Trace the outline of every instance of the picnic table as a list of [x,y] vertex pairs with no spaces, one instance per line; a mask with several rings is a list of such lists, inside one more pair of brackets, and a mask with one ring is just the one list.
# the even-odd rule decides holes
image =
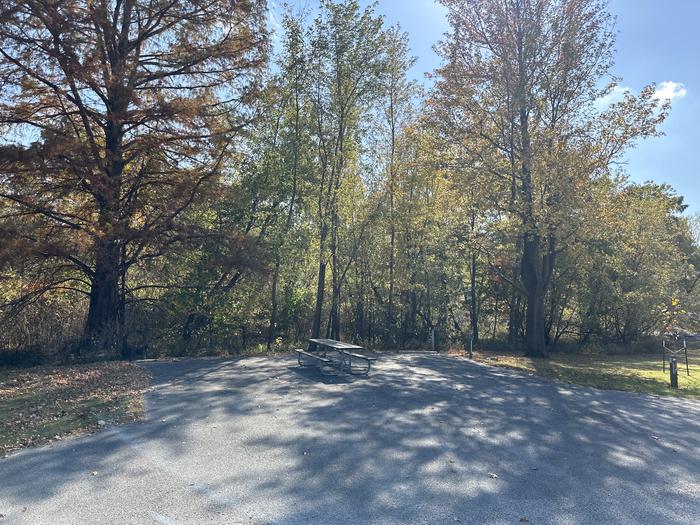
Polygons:
[[[364,349],[360,346],[331,339],[317,339],[313,338],[308,340],[311,343],[309,351],[301,349],[297,349],[298,362],[300,366],[318,366],[322,368],[326,367],[334,369],[339,372],[347,371],[349,373],[368,375],[372,364],[377,359],[357,352]],[[362,363],[359,371],[353,372],[353,359]],[[333,359],[329,357],[328,353],[337,354],[337,359]]]

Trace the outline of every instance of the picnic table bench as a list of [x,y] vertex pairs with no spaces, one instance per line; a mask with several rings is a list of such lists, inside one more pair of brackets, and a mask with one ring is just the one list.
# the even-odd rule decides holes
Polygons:
[[[310,351],[300,349],[296,349],[299,366],[311,366],[328,367],[333,368],[340,372],[345,371],[352,374],[357,374],[368,375],[372,364],[377,359],[356,352],[364,347],[330,339],[310,339],[311,346],[316,350]],[[362,367],[359,372],[353,372],[353,360],[362,362]],[[338,354],[338,359],[334,360],[328,357],[328,352],[334,352]],[[305,361],[311,361],[310,365],[305,364]]]

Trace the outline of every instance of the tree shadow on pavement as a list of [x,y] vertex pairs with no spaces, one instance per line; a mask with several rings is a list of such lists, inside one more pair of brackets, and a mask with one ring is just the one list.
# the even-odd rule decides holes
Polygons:
[[[259,523],[516,523],[524,518],[533,523],[696,523],[700,517],[700,407],[696,402],[575,387],[455,358],[432,355],[382,356],[368,378],[326,376],[310,369],[298,369],[290,356],[145,364],[154,376],[154,386],[147,396],[147,422],[123,427],[57,447],[27,451],[0,462],[0,505],[57,508],[83,493],[102,499],[105,506],[124,500],[140,517],[151,507],[182,522],[230,522],[234,518]],[[191,517],[173,498],[163,502],[162,492],[190,499]]]

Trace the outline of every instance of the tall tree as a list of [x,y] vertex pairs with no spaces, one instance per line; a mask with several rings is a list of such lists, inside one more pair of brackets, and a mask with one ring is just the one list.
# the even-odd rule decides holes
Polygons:
[[525,328],[525,350],[531,356],[545,356],[545,299],[562,240],[567,236],[586,182],[607,169],[636,138],[653,135],[665,112],[665,107],[659,108],[651,87],[644,89],[638,98],[628,93],[624,101],[601,113],[596,110],[600,100],[614,88],[614,82],[602,88],[613,62],[614,36],[612,19],[603,0],[440,0],[447,8],[451,30],[438,48],[444,62],[438,73],[434,104],[441,113],[448,133],[467,135],[475,139],[473,155],[502,189],[508,210],[520,221],[520,277],[527,301]]
[[37,294],[69,281],[89,295],[84,334],[86,342],[111,336],[123,318],[123,298],[127,271],[137,263],[161,256],[171,247],[193,235],[184,218],[189,207],[215,186],[223,160],[234,146],[234,137],[251,118],[250,104],[266,54],[265,7],[263,1],[185,0],[176,2],[139,0],[42,2],[0,0],[0,78],[5,86],[0,101],[0,125],[10,125],[10,143],[0,149],[0,198],[13,206],[13,217],[24,222],[20,229],[4,221],[3,234],[23,244],[24,253],[55,262],[56,279],[33,292]]
[[286,12],[283,23],[284,31],[283,50],[280,60],[280,72],[276,87],[278,91],[279,115],[276,124],[282,136],[283,145],[274,144],[270,145],[276,150],[281,149],[286,158],[280,173],[281,178],[289,181],[287,207],[277,246],[271,286],[271,299],[270,318],[267,336],[267,348],[270,349],[276,334],[278,311],[278,288],[282,263],[283,248],[291,229],[299,201],[304,154],[304,147],[308,141],[302,141],[308,134],[306,128],[308,123],[303,113],[308,107],[308,83],[306,79],[307,67],[307,52],[302,17]]
[[371,7],[362,10],[357,0],[338,2],[322,0],[320,13],[313,24],[311,46],[315,50],[310,65],[312,111],[314,122],[313,138],[316,151],[316,167],[314,176],[316,185],[316,211],[318,232],[318,275],[316,299],[312,327],[312,337],[318,337],[321,331],[328,259],[331,263],[332,290],[328,329],[328,334],[337,339],[340,333],[340,296],[344,272],[339,259],[339,237],[340,227],[339,200],[343,183],[358,157],[363,118],[367,115],[370,102],[377,94],[380,74],[384,66],[384,35],[382,19],[376,15]]
[[388,216],[387,220],[389,229],[388,293],[386,313],[386,343],[393,343],[395,316],[396,246],[397,224],[396,209],[397,187],[397,173],[399,169],[400,159],[398,148],[400,135],[415,115],[412,110],[419,92],[416,83],[408,79],[408,71],[415,63],[416,59],[409,54],[408,35],[397,26],[389,29],[386,34],[386,67],[381,77],[385,124],[387,133],[386,173],[388,200]]

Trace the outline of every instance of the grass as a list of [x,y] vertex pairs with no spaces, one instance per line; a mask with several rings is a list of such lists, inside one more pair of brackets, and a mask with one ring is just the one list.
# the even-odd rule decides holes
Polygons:
[[69,366],[41,367],[26,369],[0,369],[0,454],[5,455],[14,450],[28,446],[44,444],[72,435],[94,431],[103,426],[137,420],[143,413],[142,391],[148,384],[148,375],[142,368],[125,362],[108,362]]
[[569,383],[604,389],[620,390],[651,394],[685,397],[700,397],[700,356],[697,351],[689,351],[690,377],[687,373],[683,356],[678,355],[678,367],[679,389],[670,389],[668,363],[665,373],[662,369],[661,355],[601,355],[553,354],[550,359],[527,358],[512,353],[483,351],[475,353],[475,359],[488,364],[523,371]]

